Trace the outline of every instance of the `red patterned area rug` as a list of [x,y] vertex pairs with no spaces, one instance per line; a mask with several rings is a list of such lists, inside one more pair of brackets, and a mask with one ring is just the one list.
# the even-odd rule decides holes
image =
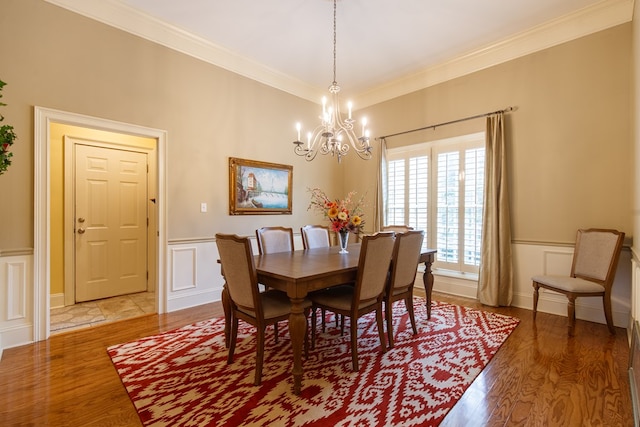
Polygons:
[[413,336],[403,302],[394,304],[395,347],[384,354],[380,352],[378,335],[373,312],[359,320],[359,373],[352,372],[347,318],[343,337],[335,326],[332,314],[327,313],[327,331],[317,335],[316,347],[303,362],[304,372],[301,397],[292,394],[292,358],[286,322],[281,323],[279,344],[274,343],[272,327],[267,329],[262,385],[253,386],[255,359],[255,332],[249,325],[240,322],[234,364],[226,365],[227,351],[224,345],[224,319],[211,319],[165,333],[110,347],[108,351],[144,426],[437,426],[519,323],[515,318],[439,302],[433,302],[431,320],[426,319],[425,299],[415,298],[415,306],[418,334]]

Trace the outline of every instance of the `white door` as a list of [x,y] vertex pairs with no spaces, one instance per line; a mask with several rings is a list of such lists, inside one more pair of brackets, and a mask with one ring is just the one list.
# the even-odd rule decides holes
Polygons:
[[75,266],[76,302],[87,301],[143,291],[147,291],[147,157],[145,153],[77,144],[75,149]]

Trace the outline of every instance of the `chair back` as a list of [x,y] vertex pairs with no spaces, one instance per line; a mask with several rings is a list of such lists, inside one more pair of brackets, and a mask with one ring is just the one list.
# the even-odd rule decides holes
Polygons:
[[259,253],[264,254],[293,251],[294,249],[293,231],[291,228],[279,227],[263,227],[256,230],[256,236],[258,245]]
[[301,233],[303,245],[304,249],[309,249],[321,247],[327,247],[331,246],[329,228],[325,226],[317,225],[306,225],[301,228]]
[[222,271],[226,282],[230,297],[233,303],[244,311],[255,312],[257,316],[262,314],[258,294],[258,286],[257,275],[250,241],[248,237],[241,237],[236,235],[224,234],[216,234],[216,242],[222,267]]
[[577,233],[576,243],[571,273],[571,276],[598,282],[608,290],[611,286],[614,278],[617,265],[621,251],[625,233],[609,229],[580,229]]
[[395,245],[392,260],[391,275],[389,291],[391,292],[395,289],[406,289],[414,284],[421,253],[421,249],[424,237],[424,231],[409,231],[395,235]]
[[395,240],[393,231],[388,233],[379,233],[372,235],[367,235],[363,237],[359,260],[356,284],[354,303],[373,300],[382,296],[387,282],[394,246]]
[[406,225],[388,225],[382,227],[382,231],[392,231],[398,233],[403,233],[409,231],[414,230],[414,228]]

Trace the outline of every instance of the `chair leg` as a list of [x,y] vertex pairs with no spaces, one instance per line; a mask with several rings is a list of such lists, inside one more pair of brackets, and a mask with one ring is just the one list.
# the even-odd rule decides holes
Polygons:
[[357,318],[351,317],[351,327],[350,327],[352,360],[352,368],[354,372],[358,372],[359,368],[357,352]]
[[413,303],[413,299],[412,295],[408,295],[405,300],[405,304],[409,314],[410,321],[412,326],[413,334],[415,335],[418,333],[415,318],[415,316]]
[[387,349],[386,345],[386,341],[384,332],[382,307],[381,302],[380,304],[376,310],[376,318],[380,341],[382,353],[385,353]]
[[326,332],[326,311],[323,307],[321,310],[321,323],[322,329],[321,327],[322,333],[324,333]]
[[231,320],[230,340],[228,347],[228,356],[227,363],[230,364],[233,362],[233,358],[235,350],[236,342],[237,338],[238,324],[239,321],[234,315]]
[[386,317],[387,328],[387,332],[389,344],[389,348],[393,348],[394,346],[394,336],[393,338],[394,333],[393,329],[392,308],[392,304],[393,304],[391,300],[388,300],[385,305]]
[[306,309],[304,315],[305,313],[305,330],[304,345],[305,359],[309,358],[308,357],[309,351],[309,333],[310,309]]
[[610,295],[606,295],[604,296],[603,297],[603,303],[605,316],[607,324],[609,330],[612,335],[615,335],[615,328],[613,322]]
[[533,302],[533,319],[535,320],[537,312],[537,308],[539,296],[539,286],[538,284],[534,282],[533,285],[534,289]]
[[574,336],[575,332],[575,324],[576,320],[575,315],[575,297],[573,297],[569,296],[568,309],[569,326],[568,329],[569,336]]
[[261,377],[263,364],[264,354],[265,329],[264,325],[262,328],[258,328],[257,333],[257,340],[256,344],[257,348],[256,361],[256,367],[255,374],[254,385],[261,385]]
[[277,345],[279,339],[279,335],[278,322],[274,323],[274,340]]
[[311,325],[311,348],[315,350],[316,329],[317,313],[316,315],[317,311],[316,307],[314,307],[310,310],[312,311],[311,318],[312,316]]

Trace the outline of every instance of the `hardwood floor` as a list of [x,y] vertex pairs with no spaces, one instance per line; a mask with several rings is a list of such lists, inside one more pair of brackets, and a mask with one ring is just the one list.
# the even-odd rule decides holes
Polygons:
[[[577,322],[575,338],[567,337],[567,318],[540,313],[534,324],[531,311],[522,309],[485,307],[472,300],[434,293],[434,299],[519,317],[521,323],[443,421],[442,426],[631,426],[633,418],[627,370],[628,362],[628,344],[625,330],[619,328],[615,336],[610,336],[606,326],[582,321]],[[44,342],[6,350],[0,363],[0,426],[50,425],[55,426],[141,426],[139,418],[106,352],[108,346],[155,334],[222,314],[221,303],[216,303],[162,315],[151,315],[57,335]]]

